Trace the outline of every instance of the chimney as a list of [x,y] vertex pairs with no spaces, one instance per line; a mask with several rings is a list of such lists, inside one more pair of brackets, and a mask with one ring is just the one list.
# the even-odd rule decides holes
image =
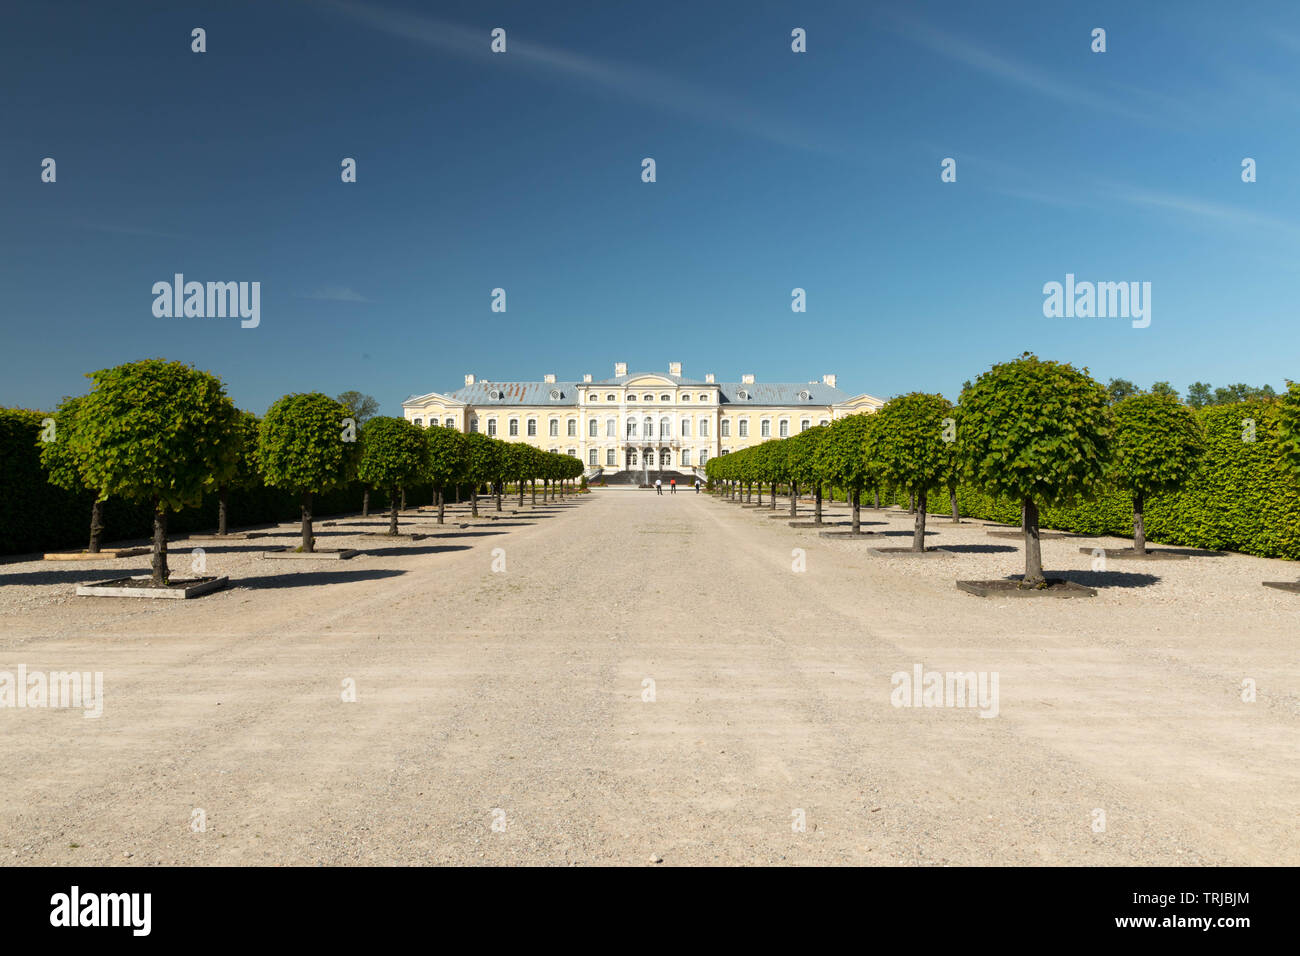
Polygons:
[[822,382],[832,388],[836,387],[837,376],[834,374],[825,374],[822,378]]
[[682,367],[680,362],[670,362],[668,368],[670,376],[671,375],[680,377],[682,373],[681,371]]
[[705,382],[712,385],[715,381],[714,373],[706,373]]
[[616,378],[627,375],[627,364],[624,362],[617,362],[615,365],[615,370],[614,374]]
[[589,373],[584,373],[583,378],[583,383],[592,383],[592,375]]
[[754,373],[745,373],[747,374],[742,374],[741,379],[742,384],[754,384]]
[[466,386],[471,386],[475,384],[475,374],[469,373],[464,376],[464,381]]
[[556,380],[554,373],[549,373],[544,375],[543,382],[547,384],[554,384]]

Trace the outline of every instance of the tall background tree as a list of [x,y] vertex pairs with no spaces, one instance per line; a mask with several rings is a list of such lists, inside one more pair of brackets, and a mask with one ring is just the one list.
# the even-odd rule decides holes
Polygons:
[[357,469],[359,479],[375,487],[388,489],[390,511],[388,535],[398,535],[399,489],[411,482],[416,481],[427,471],[427,447],[424,429],[402,418],[390,417],[375,417],[366,424],[361,454]]
[[259,436],[259,421],[254,414],[240,410],[236,414],[231,427],[231,455],[222,470],[216,477],[218,496],[218,521],[217,534],[224,535],[228,533],[228,500],[230,489],[243,490],[256,487],[261,481],[257,460],[257,452]]
[[310,553],[315,551],[312,512],[313,496],[330,490],[347,481],[349,476],[349,464],[355,453],[355,430],[347,427],[344,420],[353,417],[348,408],[326,395],[315,392],[286,395],[272,405],[259,426],[258,462],[266,485],[296,492],[301,498],[302,532],[301,550]]
[[167,512],[197,506],[236,453],[232,442],[236,412],[217,377],[179,362],[150,359],[91,373],[93,387],[77,409],[72,451],[83,465],[85,480],[101,498],[117,496],[136,502],[149,502],[154,512],[151,586],[162,587],[168,584],[167,547]]
[[944,441],[945,419],[951,416],[952,404],[940,394],[910,393],[890,400],[875,415],[876,421],[867,434],[868,454],[879,466],[885,479],[915,495],[916,510],[912,551],[923,552],[928,493],[945,481],[949,466],[949,445]]
[[994,366],[963,391],[959,403],[962,410],[960,442],[965,477],[972,486],[1021,502],[1024,515],[1025,567],[1023,586],[1044,587],[1037,511],[1041,504],[1056,504],[1095,493],[1103,487],[1110,450],[1110,425],[1107,390],[1086,373],[1066,364],[1041,360],[1028,352],[1019,359]]
[[852,414],[831,423],[816,452],[822,472],[832,477],[834,482],[845,489],[852,509],[851,533],[856,535],[861,533],[860,506],[861,493],[877,479],[867,453],[866,436],[875,419],[874,414]]
[[358,429],[377,414],[379,410],[379,403],[372,396],[353,390],[349,390],[338,395],[336,401],[348,409],[348,417],[352,417]]
[[1191,408],[1167,396],[1154,394],[1135,394],[1115,404],[1112,409],[1113,425],[1111,472],[1116,486],[1129,494],[1133,502],[1134,554],[1140,557],[1147,553],[1144,519],[1145,504],[1152,496],[1178,490],[1194,472],[1204,448],[1204,439],[1200,423]]
[[426,476],[435,490],[438,508],[437,523],[444,524],[446,488],[465,479],[467,464],[464,436],[454,429],[432,426],[426,431]]
[[[54,414],[54,426],[52,435],[47,435],[47,429],[43,428],[39,442],[40,460],[50,483],[67,491],[76,492],[94,489],[86,481],[83,467],[74,453],[72,440],[75,430],[77,412],[82,402],[82,397],[70,397],[64,399]],[[96,495],[92,505],[87,552],[100,554],[104,527],[103,522],[104,499]]]

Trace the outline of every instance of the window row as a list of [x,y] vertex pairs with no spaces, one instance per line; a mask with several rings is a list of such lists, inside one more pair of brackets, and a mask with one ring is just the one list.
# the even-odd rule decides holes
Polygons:
[[[673,395],[664,393],[659,395],[659,402],[668,403],[673,401]],[[587,395],[588,403],[600,401],[600,395],[594,392]],[[642,395],[641,400],[646,403],[653,402],[655,398],[654,394],[646,393]],[[605,401],[611,403],[618,401],[618,396],[614,393],[606,393]],[[708,393],[698,393],[698,401],[702,403],[708,403],[710,398]],[[688,402],[692,401],[690,393],[681,393],[678,399],[682,402]],[[629,393],[626,397],[626,401],[630,403],[637,403],[637,395]]]

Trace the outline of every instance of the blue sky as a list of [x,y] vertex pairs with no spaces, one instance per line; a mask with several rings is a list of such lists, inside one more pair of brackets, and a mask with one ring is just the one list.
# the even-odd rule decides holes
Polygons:
[[[688,376],[804,382],[835,371],[843,388],[884,397],[916,389],[956,396],[963,381],[1026,350],[1139,382],[1280,384],[1300,372],[1295,306],[1300,269],[1300,5],[1289,3],[699,3],[611,4],[289,2],[16,4],[0,39],[1,404],[46,408],[86,388],[83,372],[153,355],[184,360],[221,375],[238,405],[259,412],[286,391],[362,389],[394,415],[408,394],[459,387],[465,371],[496,380],[611,376],[615,360],[646,370],[681,361]],[[1069,273],[1093,281],[1150,281],[1153,321],[1144,330],[1118,318],[1044,318],[1042,286]],[[243,330],[236,319],[154,318],[152,285],[179,272],[194,281],[260,281],[261,325]],[[357,159],[358,182],[340,182],[342,158]],[[191,53],[191,28],[207,30],[207,53]],[[489,32],[506,29],[507,53],[490,53]],[[792,28],[806,29],[808,53],[790,52]],[[942,158],[957,160],[957,183],[940,182]],[[657,160],[657,183],[641,182],[642,157]],[[1090,52],[1092,28],[1106,29],[1107,53]],[[792,288],[807,290],[807,313],[790,311]],[[42,158],[57,160],[57,182],[40,182]],[[1242,158],[1257,160],[1258,182],[1241,182]],[[507,312],[489,310],[496,287],[506,289]]]

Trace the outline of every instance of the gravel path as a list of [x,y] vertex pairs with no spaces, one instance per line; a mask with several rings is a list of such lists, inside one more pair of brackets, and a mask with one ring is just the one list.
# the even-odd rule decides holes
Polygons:
[[[274,538],[204,546],[208,572],[231,575],[232,588],[191,602],[74,598],[74,583],[147,569],[148,557],[63,566],[31,560],[0,565],[0,669],[103,671],[103,717],[62,709],[0,709],[0,857],[14,864],[681,864],[702,863],[987,864],[1300,864],[1299,666],[1295,646],[1300,595],[1262,588],[1260,581],[1300,578],[1297,565],[1236,555],[1144,564],[1115,561],[1097,572],[1079,546],[1123,546],[1116,538],[1045,540],[1044,566],[1101,590],[1094,600],[983,600],[956,591],[954,578],[998,578],[1023,569],[1019,542],[989,537],[982,523],[932,526],[931,544],[969,549],[924,561],[869,556],[872,540],[835,540],[704,495],[601,488],[590,495],[477,521],[410,544],[357,537],[358,524],[319,527],[319,546],[366,550],[347,562],[266,562],[262,547],[292,540],[288,524]],[[974,708],[893,707],[891,674],[927,670],[998,673],[998,716],[984,720]],[[909,544],[910,515],[863,511],[888,546]],[[188,568],[188,550],[178,541],[172,567]],[[1245,678],[1256,683],[1257,701],[1242,702]],[[356,703],[341,701],[345,681],[355,682]],[[193,832],[193,811],[203,809],[207,828]]]

